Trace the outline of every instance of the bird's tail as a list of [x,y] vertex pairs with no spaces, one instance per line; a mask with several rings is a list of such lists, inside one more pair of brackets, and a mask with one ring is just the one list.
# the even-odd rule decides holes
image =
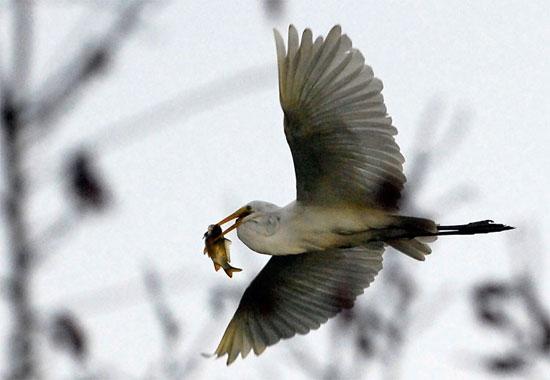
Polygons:
[[437,225],[432,221],[428,219],[402,216],[397,216],[398,222],[395,227],[399,231],[397,237],[386,240],[387,244],[413,258],[421,261],[425,260],[425,256],[431,253],[431,249],[427,243],[435,241],[438,236],[451,235],[468,235],[498,232],[509,230],[515,228],[506,225],[494,223],[492,220],[487,220],[458,225],[446,225],[448,226]]

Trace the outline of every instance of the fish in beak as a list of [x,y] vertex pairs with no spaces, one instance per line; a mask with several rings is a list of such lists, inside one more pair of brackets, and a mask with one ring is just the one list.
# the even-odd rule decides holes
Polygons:
[[[236,228],[241,224],[244,217],[250,214],[250,209],[247,207],[242,207],[234,213],[225,218],[217,224],[210,225],[207,231],[204,235],[205,243],[205,247],[203,253],[208,255],[214,263],[214,267],[217,272],[221,267],[231,279],[234,272],[239,272],[243,270],[230,265],[230,240],[223,236]],[[233,220],[236,219],[235,223],[224,231],[222,232],[221,225]]]

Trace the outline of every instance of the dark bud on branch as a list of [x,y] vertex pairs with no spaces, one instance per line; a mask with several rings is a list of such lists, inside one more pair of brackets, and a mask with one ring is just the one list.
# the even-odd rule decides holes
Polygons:
[[496,310],[492,310],[486,307],[478,307],[476,310],[476,315],[480,322],[488,325],[497,326],[504,326],[508,320],[505,314]]
[[98,211],[103,210],[107,205],[109,197],[105,186],[92,162],[90,155],[83,151],[79,151],[71,160],[68,172],[71,192],[77,202],[79,207],[83,210],[91,209]]
[[81,326],[75,317],[71,313],[65,312],[61,312],[54,316],[53,319],[51,329],[51,339],[55,346],[56,346],[61,350],[67,351],[75,360],[82,361],[86,359],[88,355],[88,340]]
[[544,353],[550,353],[550,320],[545,320],[541,322],[541,332],[539,346],[540,350]]
[[358,350],[362,355],[366,357],[370,357],[374,356],[375,352],[374,342],[372,341],[372,337],[367,333],[363,333],[365,334],[361,334],[356,337],[356,346]]
[[501,302],[502,301],[509,298],[512,294],[512,290],[509,285],[499,282],[487,282],[474,288],[473,297],[474,307],[476,315],[480,322],[488,325],[501,327],[505,325],[509,320]]
[[94,76],[104,71],[108,64],[110,56],[108,50],[104,48],[96,48],[91,51],[89,55],[85,59],[84,66],[82,72],[82,78],[86,79]]
[[486,363],[487,369],[494,373],[499,374],[517,374],[522,371],[526,368],[527,363],[523,357],[517,354],[508,354],[500,357],[496,357],[488,359]]
[[2,126],[8,138],[15,136],[15,131],[18,125],[19,108],[16,104],[12,91],[9,89],[5,89],[2,97],[0,103],[0,114]]

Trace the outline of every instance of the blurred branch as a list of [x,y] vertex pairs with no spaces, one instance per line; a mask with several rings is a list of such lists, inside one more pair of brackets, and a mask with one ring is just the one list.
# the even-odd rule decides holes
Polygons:
[[87,360],[89,353],[88,337],[80,322],[75,315],[67,311],[62,311],[53,315],[50,322],[50,338],[55,346],[69,354],[74,360],[80,364],[82,364]]
[[306,376],[313,379],[320,379],[324,378],[324,372],[322,368],[322,364],[311,355],[305,350],[300,350],[296,349],[291,346],[289,349],[296,365],[303,371]]
[[33,32],[32,23],[33,11],[32,4],[32,0],[15,0],[13,4],[15,26],[14,37],[14,46],[13,79],[13,88],[16,89],[16,102],[21,101],[26,92],[29,79],[29,74],[32,46],[32,36]]
[[[469,131],[472,113],[464,109],[456,110],[447,126],[442,131],[443,136],[435,143],[435,138],[438,128],[443,110],[443,103],[433,100],[425,109],[417,126],[410,162],[407,173],[408,182],[403,192],[401,202],[401,210],[406,214],[416,214],[421,213],[416,201],[423,188],[428,181],[428,176],[434,165],[439,165],[458,151],[458,147],[465,139]],[[446,191],[437,199],[436,204],[443,202],[451,202],[443,208],[447,215],[451,208],[460,206],[464,202],[475,197],[476,192],[469,184],[460,184],[455,186],[450,190]],[[431,211],[431,218],[438,216]]]
[[438,142],[435,148],[436,154],[441,161],[449,159],[460,150],[459,147],[465,141],[468,134],[470,133],[474,112],[470,109],[466,107],[457,107],[454,111],[448,126],[443,131],[443,135]]
[[243,96],[255,93],[260,89],[267,88],[271,85],[268,79],[272,74],[272,64],[265,64],[247,68],[232,75],[211,81],[194,89],[185,91],[169,99],[154,104],[146,109],[99,128],[97,132],[84,138],[84,145],[91,146],[97,151],[105,151],[111,148],[118,148],[122,144],[127,144],[136,139],[145,137],[162,129],[161,121],[165,125],[172,120],[179,118],[190,117],[237,100]]
[[[245,69],[226,77],[213,80],[205,84],[183,92],[169,99],[156,103],[144,110],[98,128],[97,132],[90,134],[82,139],[82,144],[73,152],[67,153],[75,155],[88,149],[101,153],[101,158],[111,149],[113,150],[122,146],[144,138],[150,134],[157,133],[168,126],[171,120],[181,118],[185,119],[234,101],[263,89],[269,88],[270,84],[269,78],[273,75],[272,70],[272,64],[264,64]],[[39,168],[39,177],[33,184],[34,190],[58,180],[60,176],[65,176],[67,172],[63,170],[47,168]],[[41,161],[49,162],[53,160],[46,159]]]
[[[508,374],[525,374],[535,368],[537,364],[543,361],[550,365],[550,312],[544,307],[537,289],[535,276],[530,272],[527,265],[519,266],[515,265],[513,269],[518,272],[508,279],[500,280],[487,280],[475,285],[472,294],[473,307],[478,320],[484,327],[493,329],[508,338],[509,343],[504,351],[484,357],[484,369],[497,375]],[[525,257],[529,249],[524,249],[521,253]]]
[[[443,214],[448,214],[461,207],[466,204],[466,202],[474,200],[479,195],[476,189],[467,184],[460,184],[453,187],[452,191],[450,191],[438,196],[433,202],[435,206],[434,209],[441,210],[445,210]],[[432,217],[436,219],[441,216],[440,213],[436,212],[431,214]]]
[[50,255],[44,252],[53,252],[52,244],[62,240],[74,230],[82,219],[80,214],[69,210],[55,220],[41,232],[37,236],[33,238],[31,244],[34,246],[41,246],[43,251],[36,259],[36,261],[42,261],[46,258],[50,258]]
[[[55,303],[66,305],[72,310],[76,310],[87,315],[102,314],[118,311],[147,301],[140,290],[140,284],[143,284],[143,278],[129,278],[117,282],[111,285],[104,285],[103,287],[88,291],[82,292],[78,292],[71,296],[64,297]],[[174,270],[168,273],[163,273],[163,279],[164,287],[173,294],[178,294],[197,290],[189,286],[189,284],[200,284],[200,273],[190,273],[185,267],[174,269]]]
[[541,301],[534,282],[532,276],[524,276],[518,280],[518,289],[519,293],[523,299],[526,308],[529,314],[532,318],[535,324],[535,330],[533,335],[532,348],[536,351],[550,359],[547,355],[550,353],[550,314]]
[[[112,60],[120,45],[134,27],[145,1],[123,2],[115,20],[102,36],[84,45],[80,52],[64,63],[33,92],[32,98],[24,91],[29,77],[32,32],[31,25],[31,13],[22,10],[27,1],[16,2],[15,45],[13,81],[7,88],[2,84],[1,122],[5,147],[1,153],[5,155],[6,199],[5,211],[10,237],[10,245],[13,268],[6,285],[14,322],[9,362],[11,367],[8,379],[28,379],[40,377],[34,335],[38,328],[30,296],[33,264],[36,257],[35,249],[50,252],[52,247],[43,247],[66,236],[76,225],[82,212],[64,214],[33,239],[26,225],[25,207],[29,196],[30,173],[24,171],[22,164],[26,151],[27,143],[49,132],[43,125],[66,110],[65,106],[95,77],[102,73]],[[269,82],[264,79],[271,73],[271,65],[247,69],[230,78],[215,81],[185,94],[161,103],[120,123],[121,128],[109,124],[91,144],[108,147],[152,130],[149,126],[158,123],[159,118],[176,115],[183,108],[190,114],[203,111],[237,98],[235,94],[247,94]],[[181,362],[175,358],[175,349],[180,337],[180,328],[165,300],[160,277],[155,271],[145,273],[145,285],[163,334],[165,351],[162,377],[180,378],[190,373],[198,366],[197,356]],[[100,209],[105,203],[105,188],[87,153],[81,150],[74,156],[69,169],[70,191],[83,208]],[[51,328],[53,342],[68,352],[77,361],[82,362],[87,356],[88,349],[87,338],[79,322],[72,314],[62,313],[55,316]],[[35,131],[27,127],[42,123]],[[30,159],[34,169],[37,160]],[[81,378],[97,378],[92,374]],[[120,292],[122,296],[127,299],[127,292]],[[186,278],[179,273],[178,279]],[[102,304],[106,301],[100,296]]]
[[168,306],[165,297],[161,280],[159,273],[155,270],[149,268],[144,271],[144,284],[150,301],[154,308],[156,318],[159,323],[165,344],[166,351],[171,352],[179,340],[180,332],[179,324],[176,320],[172,312]]
[[405,201],[410,201],[411,197],[408,195],[412,191],[419,193],[422,189],[422,185],[426,182],[426,178],[433,159],[433,142],[437,127],[440,122],[443,107],[442,103],[436,100],[432,100],[424,109],[422,113],[415,129],[415,135],[412,148],[412,155],[409,160],[407,179],[407,184],[405,188]]
[[2,150],[6,185],[5,205],[4,209],[8,232],[11,271],[9,301],[13,315],[14,326],[11,341],[11,357],[9,361],[11,365],[10,378],[19,379],[31,378],[35,374],[36,366],[34,355],[34,346],[32,337],[34,326],[30,292],[31,264],[34,253],[30,244],[24,208],[26,197],[26,190],[25,183],[21,168],[22,153],[19,147],[19,135],[21,126],[19,122],[19,110],[15,104],[12,93],[5,93],[2,106],[3,146]]
[[133,28],[143,7],[148,2],[140,0],[134,0],[124,5],[119,11],[116,19],[104,35],[96,40],[84,44],[82,50],[66,64],[50,77],[46,79],[40,89],[36,90],[37,98],[32,101],[32,105],[24,115],[24,124],[40,120],[44,121],[50,119],[61,110],[62,106],[73,96],[92,78],[102,72],[111,60],[122,42]]
[[186,372],[193,370],[194,364],[191,360],[183,365],[178,358],[176,353],[176,349],[181,335],[181,328],[173,313],[167,303],[160,275],[155,269],[147,268],[144,273],[144,283],[150,301],[154,308],[156,318],[161,329],[163,340],[163,356],[161,362],[161,378],[178,380],[183,378]]
[[8,301],[12,318],[12,327],[10,332],[8,379],[28,379],[37,377],[37,360],[34,340],[35,326],[31,292],[32,260],[34,252],[30,241],[25,212],[26,196],[25,180],[22,167],[23,153],[20,143],[20,138],[23,126],[21,122],[22,110],[22,96],[28,77],[28,68],[31,50],[32,14],[30,1],[22,1],[13,2],[15,19],[14,28],[14,62],[12,76],[13,81],[3,89],[0,107],[2,135],[3,173],[6,185],[3,211],[5,215],[8,233],[8,244],[10,272],[8,282]]
[[285,12],[286,4],[288,0],[261,0],[263,9],[265,14],[269,20],[275,20],[280,18]]
[[[24,133],[29,122],[49,118],[90,78],[102,70],[121,40],[130,30],[143,2],[137,1],[125,6],[110,30],[92,47],[88,46],[70,63],[43,84],[39,98],[29,103],[27,89],[29,81],[33,31],[33,17],[32,0],[18,0],[12,2],[14,21],[14,49],[12,71],[7,73],[9,81],[2,78],[2,88],[0,108],[0,119],[2,134],[2,150],[4,170],[2,174],[5,178],[4,211],[8,233],[8,243],[10,270],[7,281],[7,296],[13,324],[9,345],[8,373],[6,377],[10,379],[32,379],[39,378],[38,358],[35,337],[37,331],[32,296],[33,265],[37,247],[31,239],[26,212],[26,206],[28,202],[28,180],[22,164],[26,156]],[[66,230],[69,224],[65,220],[52,227],[47,234]],[[71,336],[74,345],[76,335]]]
[[54,48],[51,49],[45,60],[45,66],[51,68],[55,67],[57,63],[67,59],[67,56],[74,53],[73,49],[76,43],[79,50],[82,46],[82,42],[90,38],[85,33],[86,30],[93,30],[94,26],[94,23],[101,19],[100,12],[106,8],[116,6],[116,2],[109,3],[102,1],[97,3],[91,2],[79,2],[79,5],[84,4],[84,9],[72,28],[68,30],[64,37],[61,38]]
[[[73,199],[73,204],[65,212],[52,222],[40,232],[32,240],[33,245],[42,247],[43,251],[51,252],[52,244],[63,239],[78,226],[78,225],[90,211],[96,212],[103,211],[110,202],[110,196],[103,180],[95,167],[93,157],[90,153],[84,150],[78,150],[69,161],[68,165],[65,172],[69,194]],[[43,260],[47,256],[43,254],[39,259]]]
[[209,299],[209,305],[213,316],[219,315],[225,312],[227,307],[226,303],[228,302],[232,304],[234,303],[238,303],[242,294],[245,290],[240,288],[217,285],[212,287],[209,291],[210,296]]

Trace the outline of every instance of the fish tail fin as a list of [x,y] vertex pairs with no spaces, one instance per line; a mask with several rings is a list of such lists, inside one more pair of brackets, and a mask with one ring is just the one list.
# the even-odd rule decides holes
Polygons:
[[229,264],[227,267],[224,267],[224,270],[228,277],[232,278],[234,272],[241,272],[242,270],[242,269],[230,266]]

